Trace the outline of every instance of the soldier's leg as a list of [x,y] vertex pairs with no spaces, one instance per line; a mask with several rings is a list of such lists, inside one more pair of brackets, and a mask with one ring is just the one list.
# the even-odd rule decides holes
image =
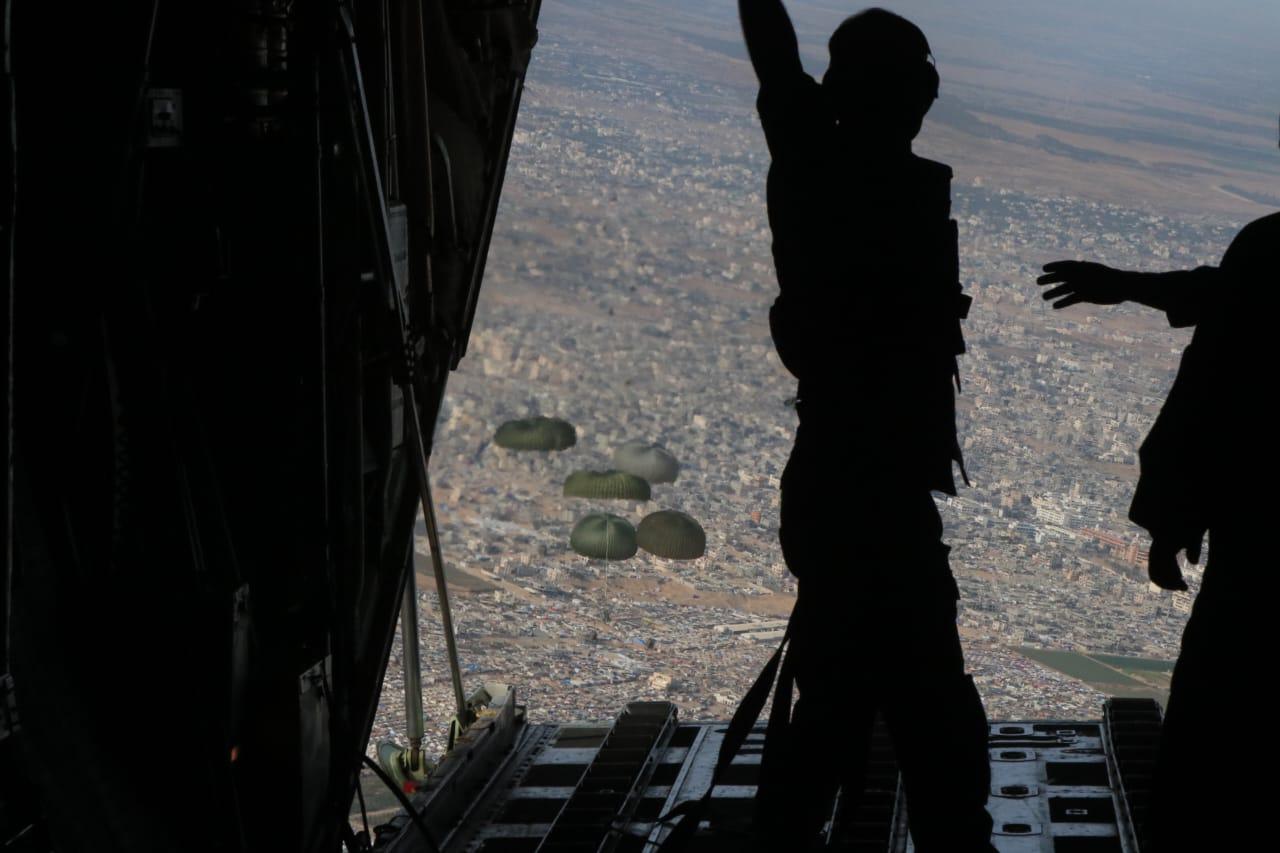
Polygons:
[[1197,789],[1212,777],[1209,750],[1221,748],[1210,733],[1216,726],[1213,704],[1221,700],[1216,689],[1210,644],[1204,642],[1206,630],[1211,632],[1215,619],[1212,602],[1203,596],[1195,604],[1193,615],[1184,632],[1181,651],[1175,667],[1162,730],[1146,834],[1151,849],[1162,853],[1179,850],[1184,840],[1200,849],[1211,849],[1206,844],[1214,833],[1211,825],[1218,822]]
[[1240,726],[1249,724],[1250,703],[1258,676],[1257,662],[1251,653],[1270,646],[1274,598],[1260,593],[1250,573],[1264,570],[1257,562],[1263,551],[1260,536],[1232,537],[1212,532],[1210,564],[1183,636],[1163,726],[1148,827],[1149,848],[1160,853],[1190,849],[1257,850],[1271,833],[1267,816],[1269,788],[1252,782],[1259,766],[1269,766],[1277,751],[1264,739],[1239,739]]
[[930,646],[902,637],[905,654],[893,662],[900,667],[896,675],[886,679],[884,711],[902,773],[911,830],[918,851],[990,851],[991,818],[985,809],[990,783],[988,756],[988,728],[983,706],[971,679],[964,671],[959,642],[952,620],[949,633],[942,624],[925,625],[919,620],[907,623],[918,628],[917,638],[933,640]]
[[[797,700],[785,737],[769,736],[766,745],[768,776],[762,776],[756,799],[756,827],[761,849],[802,849],[816,836],[832,806],[839,779],[832,746],[843,733],[841,718],[845,712],[836,686],[846,674],[841,633],[833,630],[833,617],[838,611],[837,579],[849,569],[840,550],[840,523],[836,509],[840,504],[831,490],[829,465],[800,436],[781,479],[781,518],[780,543],[788,568],[798,579],[797,601],[791,623],[791,645],[786,658],[796,679]],[[836,617],[835,622],[845,625],[849,619]]]
[[917,499],[904,519],[911,529],[902,531],[903,541],[916,541],[922,547],[902,556],[885,582],[884,604],[880,609],[885,629],[882,681],[884,685],[883,708],[903,777],[910,827],[919,853],[989,851],[992,821],[985,809],[990,786],[987,720],[978,693],[965,668],[956,622],[956,590],[947,561],[948,548],[940,543],[941,524],[931,498],[926,495],[927,505]]
[[[837,789],[863,777],[874,710],[873,694],[864,682],[865,666],[861,642],[856,641],[858,619],[851,617],[846,586],[819,578],[801,580],[792,632],[791,658],[797,695],[778,779],[762,779],[760,828],[769,833],[772,849],[802,849],[813,843],[831,815]],[[857,792],[850,789],[846,795],[856,797]]]

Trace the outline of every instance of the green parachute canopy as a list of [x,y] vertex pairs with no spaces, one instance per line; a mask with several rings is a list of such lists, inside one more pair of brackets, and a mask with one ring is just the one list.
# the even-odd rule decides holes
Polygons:
[[563,492],[565,496],[595,499],[618,499],[646,501],[652,496],[649,484],[643,479],[632,474],[614,470],[604,471],[583,471],[573,472],[565,481]]
[[621,471],[635,475],[653,484],[674,482],[678,477],[679,463],[671,453],[661,446],[634,440],[625,443],[614,452],[614,467]]
[[646,516],[637,527],[636,540],[639,547],[656,556],[679,560],[692,560],[704,555],[706,547],[706,535],[700,524],[687,514],[674,510],[662,510]]
[[495,444],[506,449],[522,451],[526,450],[555,451],[562,450],[576,444],[576,432],[574,426],[563,419],[538,416],[530,418],[508,421],[502,424],[497,430],[494,437]]
[[615,515],[602,513],[594,513],[586,516],[577,522],[571,534],[570,545],[575,552],[589,558],[612,560],[622,560],[634,556],[637,550],[637,537],[635,528],[625,519]]

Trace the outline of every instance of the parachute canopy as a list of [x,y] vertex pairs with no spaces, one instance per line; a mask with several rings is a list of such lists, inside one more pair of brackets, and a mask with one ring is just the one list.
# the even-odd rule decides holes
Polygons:
[[531,418],[508,421],[502,424],[495,433],[494,441],[498,446],[512,450],[539,450],[543,451],[562,450],[576,444],[576,432],[573,425],[561,419],[540,416]]
[[635,475],[615,470],[603,471],[584,471],[573,472],[565,481],[563,491],[566,496],[596,499],[621,499],[643,501],[649,500],[651,496],[650,486],[645,480]]
[[679,560],[699,559],[705,553],[706,543],[705,532],[699,523],[687,514],[674,510],[662,510],[646,516],[639,524],[636,533],[637,544],[648,552],[660,557]]
[[586,516],[577,522],[571,534],[570,541],[571,548],[580,555],[596,559],[619,560],[630,558],[637,552],[637,537],[635,528],[626,520],[616,515],[601,513],[594,513]]
[[635,475],[653,484],[675,482],[679,472],[679,464],[674,456],[661,446],[634,440],[625,443],[614,452],[614,467],[621,471]]

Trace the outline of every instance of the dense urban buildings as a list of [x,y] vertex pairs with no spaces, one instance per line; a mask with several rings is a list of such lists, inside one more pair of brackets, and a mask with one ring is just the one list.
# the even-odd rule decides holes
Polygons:
[[[763,199],[767,153],[754,116],[750,71],[735,51],[736,21],[725,19],[719,39],[693,29],[666,55],[649,57],[629,40],[604,48],[582,4],[548,4],[518,129],[475,329],[440,416],[431,464],[468,688],[487,680],[513,682],[532,720],[607,719],[633,698],[669,697],[688,719],[725,718],[775,646],[795,591],[777,548],[778,481],[793,439],[795,381],[779,364],[768,335],[767,310],[776,292]],[[1032,152],[1049,165],[1033,179],[982,164],[985,148],[1034,131],[987,116],[968,128],[952,103],[918,146],[922,153],[957,164],[953,211],[960,225],[962,277],[974,304],[965,328],[970,351],[961,359],[960,431],[973,485],[951,500],[939,496],[962,598],[959,624],[991,719],[1095,717],[1104,694],[1163,696],[1192,595],[1160,592],[1145,581],[1146,541],[1126,518],[1140,444],[1170,384],[1188,330],[1170,330],[1160,315],[1127,308],[1054,312],[1039,299],[1034,279],[1042,262],[1081,256],[1128,268],[1169,269],[1215,262],[1252,207],[1238,196],[1202,214],[1186,209],[1185,196],[1129,193],[1133,169],[1089,154],[1067,128]],[[588,560],[569,549],[570,528],[586,512],[607,511],[637,521],[663,507],[698,518],[707,533],[706,556],[682,563],[641,553],[624,561]],[[636,439],[665,445],[682,465],[675,483],[655,485],[649,502],[602,502],[562,496],[563,481],[574,470],[607,468],[618,445]],[[452,708],[426,556],[419,570],[428,731],[442,737]],[[502,421],[534,415],[562,417],[577,427],[577,445],[559,452],[513,452],[492,444]],[[399,644],[389,668],[374,739],[403,737]],[[1124,178],[1093,193],[1043,186],[1073,165],[1101,182],[1109,164]],[[850,316],[850,336],[875,317]],[[947,62],[941,60],[944,107],[949,96]],[[716,2],[709,9],[730,16],[733,4]],[[852,571],[859,555],[856,542],[845,557]],[[956,84],[962,101],[977,83]],[[1178,176],[1177,162],[1153,165]]]

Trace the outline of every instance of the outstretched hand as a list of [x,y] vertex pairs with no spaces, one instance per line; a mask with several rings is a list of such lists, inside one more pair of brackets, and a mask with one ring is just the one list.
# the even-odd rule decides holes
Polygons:
[[1037,279],[1037,285],[1059,285],[1041,293],[1045,301],[1057,299],[1052,308],[1059,309],[1084,302],[1101,305],[1114,305],[1126,300],[1125,273],[1095,262],[1062,260],[1046,264],[1043,269],[1046,274]]

